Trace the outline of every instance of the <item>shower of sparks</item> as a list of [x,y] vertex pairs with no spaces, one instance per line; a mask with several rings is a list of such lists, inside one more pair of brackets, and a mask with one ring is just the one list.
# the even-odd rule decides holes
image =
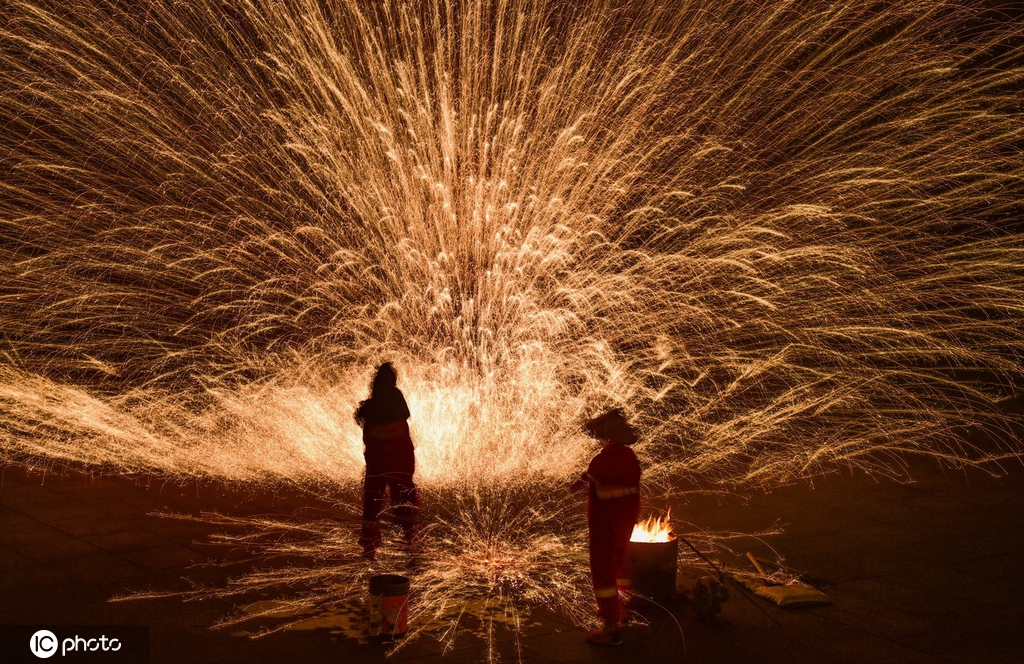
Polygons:
[[[1000,408],[1023,376],[1024,278],[1021,27],[979,7],[949,1],[728,1],[388,0],[9,0],[0,11],[0,86],[0,459],[29,462],[57,460],[184,477],[290,483],[354,502],[362,468],[360,433],[350,416],[378,362],[393,360],[411,409],[419,481],[436,505],[416,582],[422,607],[498,593],[522,606],[582,602],[586,580],[582,509],[557,488],[580,471],[594,450],[578,424],[608,406],[621,406],[645,435],[637,447],[648,488],[670,496],[680,476],[698,474],[707,481],[771,483],[822,473],[843,464],[883,473],[905,452],[924,452],[954,463],[979,463],[1020,455],[1012,415]],[[322,555],[352,553],[352,532]]]

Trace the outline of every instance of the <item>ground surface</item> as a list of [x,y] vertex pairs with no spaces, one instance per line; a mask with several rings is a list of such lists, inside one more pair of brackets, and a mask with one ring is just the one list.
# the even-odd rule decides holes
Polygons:
[[[516,648],[510,634],[499,634],[494,653],[504,662],[718,662],[962,664],[1024,663],[1024,583],[1024,473],[1017,463],[1001,480],[976,472],[943,471],[926,461],[912,466],[913,483],[902,484],[843,474],[764,493],[692,497],[674,507],[676,517],[711,531],[755,532],[779,524],[784,532],[765,541],[737,540],[735,558],[722,553],[717,561],[744,568],[746,549],[771,558],[769,544],[793,567],[835,584],[823,588],[835,601],[831,606],[782,610],[760,599],[757,605],[734,590],[715,621],[701,620],[685,602],[665,608],[641,607],[651,625],[627,628],[625,645],[611,650],[585,645],[580,630],[557,616],[539,616]],[[382,662],[389,651],[381,644],[361,644],[332,629],[279,633],[257,640],[208,627],[235,608],[229,601],[182,602],[172,599],[110,603],[109,598],[129,592],[183,588],[187,581],[209,582],[225,572],[217,567],[193,567],[194,563],[247,555],[204,544],[217,526],[155,517],[152,512],[217,510],[229,514],[286,513],[315,502],[297,495],[225,489],[215,485],[183,486],[150,478],[94,477],[80,473],[48,473],[7,465],[0,484],[0,625],[149,625],[152,662]],[[487,644],[467,634],[447,653],[432,639],[418,638],[385,661],[457,663],[487,661]]]

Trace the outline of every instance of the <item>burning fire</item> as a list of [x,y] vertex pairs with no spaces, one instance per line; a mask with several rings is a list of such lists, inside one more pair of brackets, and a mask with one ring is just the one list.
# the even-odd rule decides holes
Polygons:
[[653,515],[635,524],[630,540],[634,542],[667,542],[673,539],[672,530],[670,523],[670,511],[662,517],[657,517]]

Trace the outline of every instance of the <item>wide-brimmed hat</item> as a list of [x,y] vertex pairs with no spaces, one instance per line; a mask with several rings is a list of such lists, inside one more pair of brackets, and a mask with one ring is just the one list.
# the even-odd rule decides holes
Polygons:
[[583,429],[590,435],[606,442],[627,445],[633,445],[638,439],[636,432],[630,425],[619,408],[614,408],[587,422],[583,425]]

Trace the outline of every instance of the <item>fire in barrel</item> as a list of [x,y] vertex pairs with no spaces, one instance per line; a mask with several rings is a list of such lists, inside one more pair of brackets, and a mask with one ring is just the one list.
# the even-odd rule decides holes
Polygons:
[[670,601],[675,598],[678,549],[678,541],[671,529],[669,513],[662,517],[652,516],[635,524],[631,539],[631,568],[634,588],[637,592],[657,600]]

